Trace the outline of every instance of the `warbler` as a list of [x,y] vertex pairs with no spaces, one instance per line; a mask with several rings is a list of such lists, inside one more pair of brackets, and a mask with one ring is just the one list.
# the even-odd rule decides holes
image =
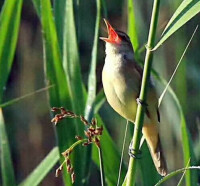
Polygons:
[[[114,110],[126,119],[134,123],[135,118],[136,114],[137,105],[137,101],[136,101],[139,96],[142,78],[143,73],[143,69],[137,64],[134,58],[134,52],[129,36],[124,32],[115,30],[108,21],[104,20],[107,26],[108,38],[103,37],[99,38],[106,42],[105,51],[106,55],[105,62],[102,73],[102,79],[104,91],[108,102]],[[160,140],[159,135],[158,123],[160,119],[158,108],[158,100],[155,88],[151,82],[149,82],[149,89],[147,95],[145,113],[144,122],[142,132],[145,138],[147,143],[154,163],[157,170],[160,175],[165,176],[167,173],[167,169],[166,162],[164,157]]]

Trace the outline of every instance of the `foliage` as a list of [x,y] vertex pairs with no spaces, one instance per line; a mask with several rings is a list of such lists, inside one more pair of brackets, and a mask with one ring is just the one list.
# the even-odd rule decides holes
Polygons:
[[[53,169],[58,161],[63,162],[62,153],[76,142],[75,135],[84,136],[84,131],[89,129],[78,120],[65,119],[56,126],[50,125],[51,118],[47,116],[51,107],[63,107],[85,117],[90,122],[93,117],[97,118],[98,123],[103,126],[103,134],[101,138],[101,154],[95,146],[87,148],[78,146],[70,156],[76,177],[74,185],[94,185],[93,181],[100,184],[99,175],[99,170],[102,166],[99,156],[103,163],[106,181],[106,185],[116,185],[118,177],[123,130],[123,125],[120,118],[110,108],[105,102],[105,96],[101,89],[98,71],[104,62],[104,52],[98,39],[101,26],[102,14],[107,16],[111,23],[116,24],[116,29],[127,24],[128,32],[137,55],[137,59],[144,59],[141,43],[147,40],[148,27],[153,1],[146,2],[142,1],[138,2],[130,0],[126,4],[119,0],[114,3],[102,0],[90,1],[83,2],[78,0],[61,0],[57,1],[43,0],[32,0],[34,7],[22,0],[5,0],[2,6],[0,17],[0,122],[0,146],[2,185],[24,185],[37,185],[43,181],[56,180],[53,176],[55,172]],[[146,144],[142,145],[143,156],[136,169],[136,184],[140,185],[159,184],[167,180],[174,184],[179,182],[173,176],[187,169],[200,168],[191,166],[197,165],[200,161],[198,136],[197,131],[198,112],[200,108],[199,99],[200,84],[199,67],[195,62],[199,57],[199,39],[195,39],[191,44],[185,57],[189,63],[185,67],[189,75],[182,82],[179,78],[179,83],[188,83],[184,88],[189,96],[188,100],[184,99],[179,100],[172,88],[175,88],[172,83],[163,99],[163,109],[166,109],[164,118],[161,122],[161,127],[168,130],[160,135],[163,139],[163,145],[170,171],[177,169],[159,182],[160,178],[157,174],[151,160]],[[170,76],[166,73],[174,70],[171,56],[180,54],[179,47],[173,47],[187,42],[194,29],[190,31],[197,23],[200,4],[200,0],[185,0],[175,9],[160,38],[154,33],[156,44],[147,47],[148,51],[155,54],[153,62],[154,73],[160,93],[166,86],[166,81]],[[39,152],[48,152],[47,148],[41,146],[40,139],[43,139],[45,144],[51,143],[52,150],[31,173],[33,166],[29,169],[30,175],[24,174],[23,168],[36,159],[33,154],[38,147]],[[168,9],[175,6],[163,1],[160,6],[160,14],[155,14],[155,19],[162,19],[158,24],[158,30],[163,27],[162,23],[168,19],[164,15],[169,15]],[[198,179],[197,171],[188,170],[184,175],[186,185],[195,185]],[[125,157],[122,163],[120,186],[125,178],[124,186],[126,185],[127,161],[128,157],[125,150]],[[25,19],[28,9],[40,23],[33,22],[34,27],[28,29]],[[73,185],[64,165],[63,180],[65,185]],[[23,87],[27,82],[32,85],[26,87],[29,94],[13,89],[12,86]],[[184,37],[177,37],[180,28],[185,25]],[[27,141],[31,151],[18,148]],[[37,90],[41,83],[43,88],[33,92],[30,87]],[[27,37],[32,41],[27,47],[26,42]],[[28,136],[27,140],[21,137],[24,133]],[[27,71],[28,77],[23,78],[23,73]],[[31,40],[30,33],[37,36]],[[52,138],[45,138],[49,132]],[[21,18],[22,5],[24,6],[23,13]],[[27,109],[26,105],[31,105],[31,109]],[[178,158],[180,154],[182,148],[182,158]],[[182,104],[187,105],[187,109],[183,108]],[[38,108],[38,115],[33,117]],[[177,170],[180,167],[187,167],[184,169]],[[21,161],[22,165],[14,164]],[[119,15],[124,18],[119,20]],[[37,62],[43,60],[43,64]],[[47,94],[41,93],[47,90]],[[31,102],[34,96],[35,101]],[[172,41],[172,37],[177,39]],[[50,172],[54,173],[48,176]],[[40,46],[42,45],[43,53]],[[131,136],[128,135],[130,141]],[[9,142],[11,147],[10,151]]]

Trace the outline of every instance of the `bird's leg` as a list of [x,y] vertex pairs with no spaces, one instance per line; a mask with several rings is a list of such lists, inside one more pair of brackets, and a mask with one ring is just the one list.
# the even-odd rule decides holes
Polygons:
[[143,106],[147,107],[149,105],[147,103],[139,98],[136,99],[137,104]]
[[136,159],[140,159],[141,157],[142,152],[140,150],[136,151],[137,150],[133,149],[132,144],[133,143],[132,140],[129,146],[129,153],[128,151],[129,156]]

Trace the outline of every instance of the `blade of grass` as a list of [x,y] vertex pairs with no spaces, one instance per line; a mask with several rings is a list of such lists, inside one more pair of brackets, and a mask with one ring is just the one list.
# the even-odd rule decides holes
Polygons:
[[12,65],[18,36],[19,28],[21,13],[22,4],[22,0],[6,0],[2,8],[0,16],[0,72],[1,76],[0,83],[0,103],[2,102],[3,96],[3,92],[5,88],[6,84]]
[[[65,6],[64,22],[63,29],[63,57],[62,55],[63,62],[63,66],[68,85],[69,85],[69,89],[72,105],[72,109],[75,113],[82,114],[84,113],[85,104],[85,100],[83,92],[83,84],[81,76],[81,75],[78,46],[77,39],[75,23],[74,15],[73,2],[72,0],[67,0]],[[75,162],[75,171],[79,173],[77,179],[81,182],[75,184],[79,185],[82,184],[82,179],[84,183],[86,181],[85,177],[87,174],[85,171],[88,165],[86,164],[89,160],[84,159],[86,158],[90,159],[87,155],[87,151],[88,151],[90,147],[89,148],[85,148],[80,151],[80,148],[77,149],[77,156],[76,160],[78,160],[78,154],[82,154],[83,158],[81,160]],[[84,135],[84,127],[80,121],[79,120],[75,120],[76,124],[77,133],[82,136]]]
[[[55,88],[49,89],[49,98],[51,107],[55,106],[58,107],[62,106],[68,109],[72,109],[69,85],[67,82],[62,64],[61,54],[58,41],[56,29],[52,12],[51,4],[49,0],[41,0],[40,3],[41,7],[36,7],[36,9],[40,9],[41,17],[40,16],[42,26],[43,34],[44,57],[45,69],[46,77],[48,84],[55,84]],[[74,120],[67,119],[56,126],[56,129],[58,140],[59,149],[60,153],[66,150],[69,146],[75,142],[74,138],[77,133],[75,124]],[[66,169],[64,166],[63,175],[64,180],[66,185],[71,185],[71,180],[70,176],[66,173]],[[72,158],[77,159],[75,157],[76,153],[73,153]],[[60,161],[62,162],[63,158],[61,157]],[[39,5],[39,4],[35,3],[34,5]],[[81,183],[78,180],[77,183]]]
[[66,0],[54,0],[53,3],[54,12],[55,18],[55,23],[57,32],[58,40],[59,45],[61,53],[63,52],[63,39],[64,35],[63,34],[64,24],[65,14]]
[[[97,60],[98,48],[99,34],[99,30],[101,14],[101,2],[100,0],[96,0],[96,11],[97,9],[96,18],[95,29],[93,45],[91,56],[91,61],[89,74],[88,81],[88,91],[87,100],[85,108],[85,116],[86,120],[91,121],[91,120],[94,115],[94,110],[96,98],[96,82],[97,84],[96,77],[96,70]],[[87,178],[89,177],[89,173],[91,158],[91,148],[90,146],[87,150],[87,152],[85,158],[85,167],[84,174]],[[100,169],[101,181],[102,185],[105,185],[105,179],[104,175],[103,164],[102,153],[100,148],[98,148],[99,153]]]
[[[72,110],[77,113],[79,114],[83,114],[85,109],[85,97],[81,73],[80,64],[78,45],[76,31],[76,27],[75,23],[74,12],[73,1],[71,0],[67,0],[65,6],[64,22],[63,29],[63,66],[69,87],[71,99],[72,101]],[[91,151],[90,147],[79,150],[81,149],[79,147],[76,158],[75,171],[80,173],[77,178],[80,182],[75,184],[79,185],[84,184],[87,182],[88,171],[91,158],[90,151]],[[84,136],[84,127],[80,121],[76,119],[77,132],[79,135]],[[77,161],[81,153],[82,157],[81,160]],[[77,10],[80,8],[78,5]]]
[[161,38],[154,48],[152,49],[155,50],[159,47],[174,33],[181,27],[185,24],[197,14],[200,12],[200,0],[184,0],[177,9],[172,17],[165,28]]
[[34,95],[45,91],[55,86],[53,85],[49,85],[51,86],[48,86],[44,88],[39,89],[35,91],[22,96],[17,98],[15,98],[11,100],[1,104],[0,105],[1,108],[9,106],[14,104],[20,101],[22,101],[22,100]]
[[1,169],[2,179],[3,185],[7,186],[11,185],[15,186],[16,185],[14,173],[14,170],[12,162],[11,157],[8,140],[6,130],[3,115],[1,107],[0,109],[0,139],[1,159]]
[[39,0],[32,0],[32,1],[34,5],[34,7],[39,18],[41,18],[41,1]]
[[[188,161],[188,159],[191,159],[191,163],[189,163],[189,166],[194,165],[195,165],[195,158],[193,148],[194,150],[192,143],[191,137],[188,129],[186,123],[183,113],[181,113],[181,130],[183,146],[184,161],[184,165],[187,165]],[[192,171],[188,170],[185,176],[186,185],[189,186],[195,185],[196,184],[198,179],[196,171],[190,172]]]
[[200,160],[200,118],[197,118],[197,120],[196,125],[197,123],[198,136],[195,141],[194,146],[194,150],[195,156],[197,160],[198,163]]
[[[168,91],[172,97],[178,110],[180,118],[181,130],[182,139],[182,143],[184,159],[184,164],[187,165],[188,159],[192,158],[191,159],[190,167],[191,165],[191,164],[195,164],[195,160],[194,153],[192,145],[191,137],[189,132],[187,128],[186,122],[182,108],[178,99],[176,95],[173,90],[172,90],[170,86],[168,87]],[[194,173],[191,173],[189,169],[186,174],[186,184],[189,185],[196,184],[197,176],[193,170]],[[154,75],[156,75],[156,78],[166,86],[167,84],[167,82],[160,76],[154,71]]]
[[[182,64],[176,74],[175,80],[174,81],[175,85],[175,89],[177,97],[178,97],[180,102],[181,102],[184,113],[187,113],[188,105],[187,107],[188,93],[187,74],[187,66],[188,68],[187,60],[188,60],[186,55],[185,58],[183,60]],[[179,30],[179,32],[173,40],[173,46],[172,46],[175,53],[175,60],[178,61],[181,55],[183,50],[184,50],[187,43],[187,37],[182,37],[183,35],[187,36],[187,34],[186,27],[183,27],[183,28]],[[174,10],[176,10],[180,3],[181,2],[175,1],[173,1],[171,5],[173,12],[170,13],[174,13]]]
[[149,151],[149,149],[145,140],[144,143],[141,148],[142,153],[142,157],[140,161],[139,160],[139,165],[141,174],[141,178],[140,176],[138,180],[144,186],[154,185],[156,183],[160,180],[161,176],[158,174],[151,157],[151,155]]
[[103,17],[107,19],[108,17],[107,12],[107,8],[106,1],[104,0],[101,1],[102,5],[103,13]]
[[[184,117],[184,115],[180,104],[179,106],[178,106],[181,118],[182,130],[182,137],[184,144],[183,142],[184,159],[184,164],[187,165],[188,158],[189,159],[191,156],[191,149],[190,140],[188,134],[188,132],[186,124]],[[181,62],[191,42],[198,28],[198,26],[197,26],[192,35],[181,57],[171,77],[159,99],[159,107],[167,90]],[[186,184],[188,185],[190,185],[195,182],[194,181],[190,173],[190,171],[188,171],[186,175]],[[191,164],[188,165],[189,167]],[[178,101],[177,99],[176,103]]]
[[[21,13],[22,4],[22,0],[6,0],[2,8],[0,16],[0,76],[1,74],[0,83],[0,103],[2,102],[3,98],[3,93],[12,65],[14,56],[14,52],[15,52],[19,28]],[[16,185],[14,173],[14,170],[11,158],[6,130],[3,115],[1,107],[0,110],[0,144],[1,154],[0,153],[1,160],[1,169],[2,179],[3,185]]]
[[133,0],[129,0],[128,3],[128,33],[130,38],[133,45],[134,50],[136,51],[138,49],[139,45],[137,33],[135,21],[135,15],[134,6],[134,2]]
[[39,185],[44,178],[53,167],[59,160],[59,151],[58,147],[54,147],[44,159],[33,171],[33,172],[29,174],[29,175],[23,182],[18,185],[21,186],[29,186],[27,185],[35,186]]
[[86,119],[90,121],[94,114],[94,109],[93,109],[95,101],[96,95],[96,70],[98,49],[99,33],[100,17],[101,7],[100,0],[96,0],[97,8],[96,22],[95,26],[95,30],[93,46],[92,51],[91,59],[91,63],[89,75],[88,80],[88,93],[86,105],[85,110],[85,115]]
[[[185,175],[185,174],[187,170],[185,170],[182,175],[177,185],[177,186],[181,186],[181,184]],[[189,160],[185,168],[188,168],[190,163],[190,158]]]
[[[71,99],[73,100],[72,104],[73,108],[73,111],[80,114],[84,112],[85,103],[83,97],[83,88],[82,83],[83,85],[81,74],[79,56],[77,41],[76,31],[74,19],[73,1],[72,0],[68,0],[67,2],[66,0],[65,15],[64,21],[63,40],[63,65],[65,73],[66,78],[67,76],[67,81],[70,86],[70,91]],[[80,128],[79,133],[80,131],[83,135],[83,128]]]
[[162,184],[171,178],[177,175],[178,174],[179,174],[185,171],[186,169],[186,171],[191,170],[200,169],[200,166],[191,166],[191,167],[179,169],[173,172],[172,172],[160,180],[155,186],[158,186]]

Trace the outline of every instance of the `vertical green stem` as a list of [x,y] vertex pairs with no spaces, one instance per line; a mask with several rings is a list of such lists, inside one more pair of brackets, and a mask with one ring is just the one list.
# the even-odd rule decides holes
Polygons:
[[102,152],[101,148],[98,147],[99,156],[100,170],[101,182],[101,186],[105,186],[105,177],[104,170],[103,159]]
[[[154,1],[151,20],[149,33],[147,46],[146,51],[145,61],[143,75],[142,81],[140,94],[139,99],[143,102],[147,101],[146,100],[146,96],[151,69],[153,56],[153,52],[151,49],[153,49],[156,32],[156,30],[158,19],[159,10],[160,0],[154,0]],[[132,142],[133,140],[132,147],[135,151],[136,155],[139,149],[139,148],[141,133],[144,117],[144,110],[143,106],[139,104],[137,110],[135,124],[134,132]],[[137,159],[130,157],[128,169],[126,186],[130,186],[135,184],[135,180],[136,166]]]
[[[101,0],[96,0],[96,18],[95,29],[93,45],[91,57],[91,62],[89,75],[88,80],[88,93],[87,100],[85,108],[85,116],[86,120],[91,121],[91,120],[94,115],[94,108],[96,96],[96,88],[97,84],[96,79],[96,70],[97,60],[98,48],[99,34],[99,30],[101,15]],[[85,165],[84,175],[86,175],[86,178],[89,178],[89,172],[91,163],[91,159],[92,147],[88,147],[85,159]],[[86,179],[86,181],[84,184],[84,185],[88,185],[88,179]]]

